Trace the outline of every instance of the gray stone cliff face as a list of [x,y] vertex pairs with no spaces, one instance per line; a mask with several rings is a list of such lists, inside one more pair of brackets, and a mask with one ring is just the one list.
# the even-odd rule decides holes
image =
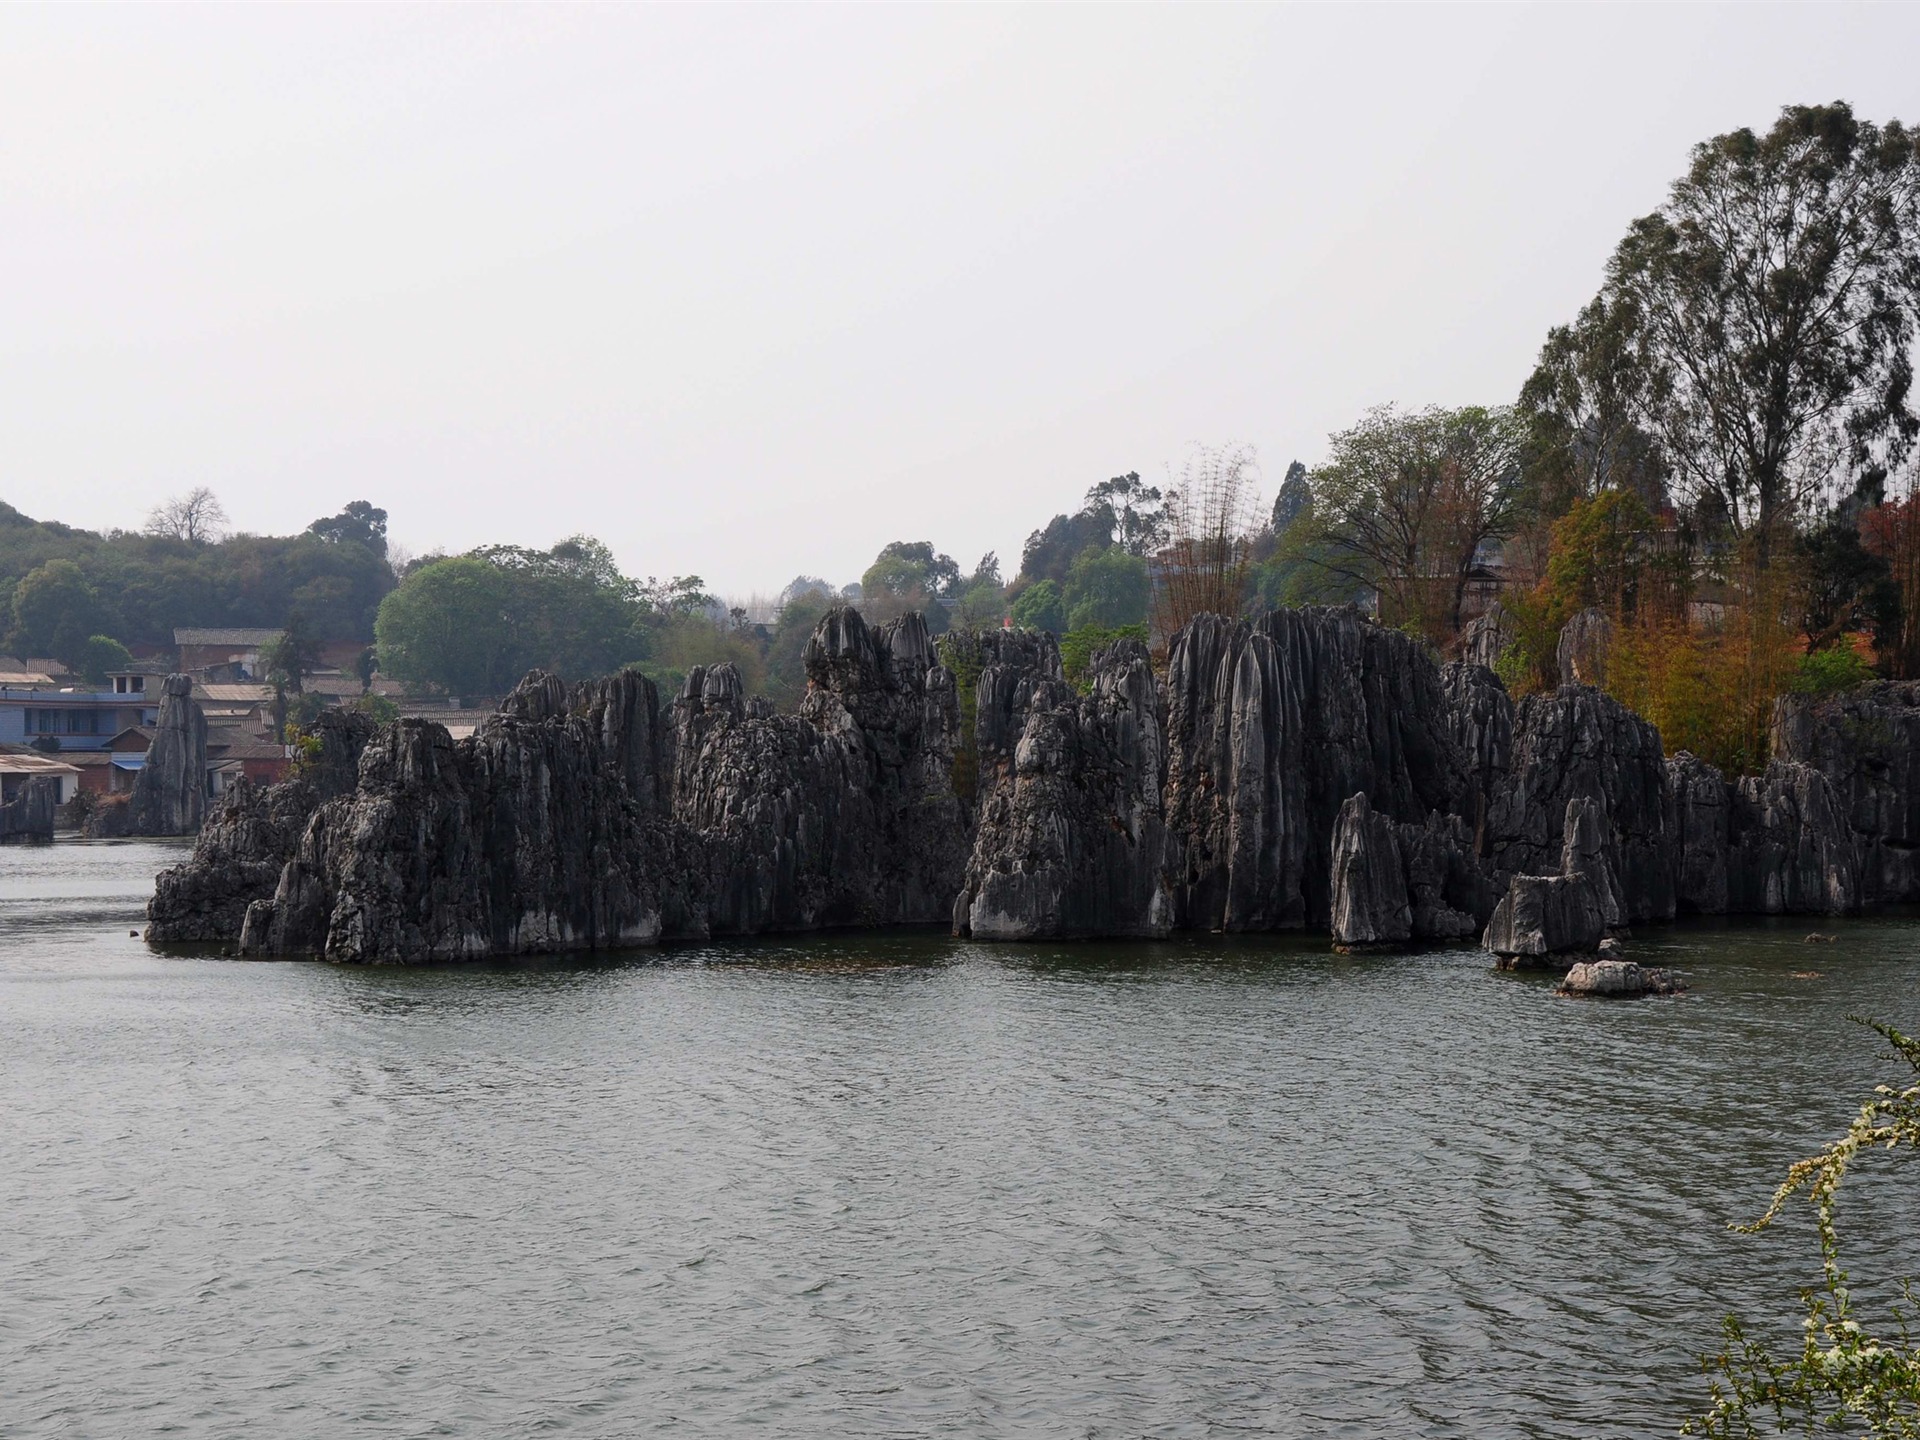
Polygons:
[[378,728],[369,717],[343,709],[323,712],[310,731],[317,742],[293,779],[263,788],[242,778],[228,791],[202,826],[191,861],[160,872],[149,908],[149,939],[163,943],[234,943],[240,938],[249,905],[273,897],[283,867],[293,856],[318,805],[350,792],[356,783],[360,756]]
[[674,816],[703,841],[709,855],[708,908],[713,934],[842,926],[949,921],[971,841],[971,819],[954,792],[954,761],[960,738],[960,710],[953,677],[939,662],[920,615],[912,614],[874,631],[852,609],[840,609],[824,618],[803,655],[810,685],[797,717],[755,713],[731,665],[693,672],[675,709]]
[[58,805],[59,782],[50,776],[35,776],[21,783],[15,795],[0,805],[0,843],[20,842],[51,843],[54,834],[55,812]]
[[1831,912],[1913,892],[1908,854],[1920,824],[1911,784],[1920,735],[1913,688],[1874,687],[1838,702],[1784,704],[1775,724],[1781,757],[1765,774],[1731,783],[1690,755],[1664,756],[1654,729],[1593,688],[1572,684],[1515,705],[1491,670],[1465,660],[1442,668],[1419,644],[1345,609],[1309,609],[1236,622],[1202,615],[1173,640],[1163,684],[1139,644],[1120,643],[1093,657],[1084,692],[1066,683],[1052,638],[1018,630],[969,637],[950,652],[971,676],[972,728],[962,733],[963,698],[916,615],[875,630],[849,609],[830,613],[806,648],[808,693],[794,716],[745,697],[732,666],[697,669],[669,707],[635,674],[571,688],[537,672],[467,741],[416,720],[377,733],[341,720],[296,781],[261,792],[242,785],[209,820],[191,862],[161,875],[150,909],[152,939],[240,943],[245,952],[390,962],[645,944],[662,939],[856,925],[942,923],[974,938],[1003,940],[1326,927],[1348,945],[1473,937],[1518,957],[1592,948],[1607,931],[1688,911]]
[[207,762],[207,725],[204,715],[192,697],[192,680],[186,675],[173,675],[164,680],[153,738],[143,766],[136,776],[121,824],[125,834],[144,836],[190,835],[199,832],[206,810]]
[[975,739],[979,763],[979,820],[974,846],[952,914],[954,932],[990,940],[1099,935],[1165,936],[1173,927],[1173,902],[1167,879],[1169,840],[1163,807],[1164,722],[1145,647],[1126,640],[1093,655],[1089,694],[1079,696],[1062,678],[1050,636],[1039,644],[1017,632],[989,638],[978,686]]
[[1456,814],[1467,786],[1467,764],[1452,734],[1440,671],[1424,648],[1408,636],[1372,625],[1351,609],[1278,610],[1249,623],[1197,616],[1173,642],[1169,659],[1166,805],[1169,828],[1181,839],[1181,864],[1174,877],[1178,923],[1192,929],[1244,931],[1327,926],[1331,913],[1330,840],[1339,808],[1356,792],[1393,820],[1419,824],[1433,811]]
[[1509,875],[1559,872],[1568,805],[1579,798],[1596,803],[1610,833],[1606,846],[1630,923],[1671,918],[1675,912],[1675,851],[1670,826],[1667,770],[1657,730],[1604,693],[1583,685],[1562,685],[1555,694],[1529,696],[1517,707],[1505,779],[1491,797],[1482,850],[1496,871]]

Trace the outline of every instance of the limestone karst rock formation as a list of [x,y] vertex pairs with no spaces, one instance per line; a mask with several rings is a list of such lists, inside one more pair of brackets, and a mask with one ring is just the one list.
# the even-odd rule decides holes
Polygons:
[[0,804],[0,843],[23,842],[47,843],[53,841],[55,812],[58,805],[59,783],[53,776],[33,776],[20,784],[15,794]]
[[1517,633],[1510,613],[1496,600],[1483,613],[1467,624],[1461,638],[1461,661],[1491,670],[1496,669],[1501,658],[1515,641]]
[[1392,820],[1420,824],[1433,812],[1458,813],[1468,782],[1468,764],[1453,736],[1446,691],[1430,654],[1412,637],[1371,624],[1352,608],[1277,610],[1252,621],[1231,622],[1206,614],[1195,618],[1171,644],[1168,666],[1166,811],[1180,850],[1172,876],[1178,920],[1186,928],[1232,932],[1327,926],[1331,915],[1330,844],[1335,818],[1348,798],[1359,791]]
[[1394,822],[1372,810],[1364,793],[1352,795],[1341,808],[1333,830],[1331,863],[1332,909],[1330,927],[1336,946],[1371,945],[1409,940],[1413,932],[1413,912],[1407,891],[1405,867]]
[[1833,702],[1783,704],[1775,724],[1778,758],[1765,774],[1729,781],[1690,755],[1664,756],[1656,731],[1601,691],[1576,683],[1514,703],[1493,671],[1466,660],[1442,667],[1423,646],[1348,609],[1287,610],[1240,622],[1202,615],[1172,639],[1163,682],[1137,642],[1094,655],[1083,688],[1066,682],[1052,637],[1020,630],[950,638],[937,652],[917,615],[876,629],[845,608],[825,617],[804,653],[810,687],[796,715],[747,697],[732,666],[699,667],[669,706],[636,674],[571,687],[536,672],[467,740],[414,720],[378,731],[339,719],[297,779],[262,792],[241,786],[207,823],[191,861],[161,875],[150,911],[153,939],[241,944],[245,952],[401,962],[835,926],[938,923],[975,938],[1000,940],[1325,928],[1350,945],[1470,938],[1521,957],[1592,948],[1606,932],[1691,911],[1833,911],[1912,894],[1916,707],[1912,689],[1873,687]]
[[708,849],[708,922],[713,934],[949,921],[969,848],[971,821],[954,791],[953,772],[960,735],[960,708],[952,674],[941,664],[918,613],[873,630],[850,608],[825,616],[804,651],[809,688],[797,716],[778,716],[748,704],[733,666],[695,669],[675,710],[674,814]]
[[1561,685],[1576,684],[1603,687],[1606,683],[1610,654],[1614,640],[1614,624],[1604,611],[1590,607],[1575,614],[1562,628],[1557,641],[1556,658],[1559,678]]
[[1063,680],[1052,638],[1003,632],[983,638],[974,735],[978,761],[978,830],[952,916],[954,932],[984,939],[1024,939],[1095,935],[1163,936],[1173,928],[1175,910],[1166,875],[1170,855],[1163,803],[1164,723],[1147,653],[1138,641],[1122,640],[1091,657],[1089,694],[1079,695]]
[[1601,801],[1577,795],[1565,804],[1559,865],[1552,874],[1513,874],[1483,936],[1483,947],[1501,957],[1503,964],[1535,962],[1560,952],[1594,950],[1606,935],[1624,930],[1628,907],[1615,871],[1612,838]]
[[1583,685],[1562,685],[1554,694],[1527,696],[1515,710],[1512,747],[1503,780],[1491,795],[1482,851],[1495,869],[1506,874],[1553,874],[1559,871],[1568,803],[1579,797],[1596,802],[1611,834],[1607,845],[1630,923],[1671,918],[1675,912],[1675,855],[1669,817],[1667,772],[1659,736],[1653,726],[1604,693]]
[[238,942],[250,904],[272,899],[285,864],[292,858],[316,809],[323,803],[351,792],[356,785],[360,756],[379,727],[365,714],[336,708],[322,713],[308,730],[313,740],[292,779],[264,788],[242,778],[222,798],[202,826],[191,862],[159,872],[150,909],[149,939],[164,943]]
[[207,720],[192,696],[192,680],[187,675],[174,674],[163,682],[153,737],[119,824],[124,834],[143,836],[193,835],[200,829],[206,808],[207,764]]

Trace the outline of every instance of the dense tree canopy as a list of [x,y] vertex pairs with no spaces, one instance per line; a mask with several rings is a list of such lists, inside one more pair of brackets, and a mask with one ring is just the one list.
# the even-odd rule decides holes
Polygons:
[[298,609],[323,641],[370,640],[378,604],[396,582],[383,557],[355,539],[325,540],[312,533],[283,537],[236,535],[216,542],[116,531],[103,534],[30,518],[0,503],[0,617],[10,629],[6,648],[52,656],[52,606],[29,599],[30,622],[22,627],[15,603],[27,577],[54,560],[76,567],[84,587],[62,591],[74,605],[69,650],[99,632],[129,645],[170,645],[175,627],[235,626],[278,628]]
[[1583,416],[1596,457],[1612,456],[1637,425],[1656,438],[1682,496],[1768,554],[1777,527],[1816,498],[1879,488],[1920,437],[1920,419],[1911,406],[1912,354],[1920,305],[1920,133],[1859,121],[1845,104],[1788,107],[1764,136],[1743,128],[1702,143],[1661,209],[1633,223],[1610,263],[1604,291],[1570,331],[1550,336],[1534,392],[1556,395],[1563,417]]

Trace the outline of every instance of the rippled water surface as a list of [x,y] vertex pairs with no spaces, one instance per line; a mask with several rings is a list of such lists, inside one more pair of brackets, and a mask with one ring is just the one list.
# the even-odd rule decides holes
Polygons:
[[[1838,945],[1806,946],[1806,923],[1643,931],[1634,950],[1690,972],[1691,998],[1622,1004],[1557,1000],[1544,980],[1496,974],[1472,950],[1345,959],[1317,941],[988,948],[929,935],[839,936],[682,949],[621,960],[395,971],[157,956],[130,934],[167,846],[128,844],[0,850],[0,1436],[982,1436],[1632,1436],[1669,1434],[1702,1394],[1696,1363],[1729,1306],[1790,1321],[1794,1288],[1814,1273],[1805,1227],[1749,1240],[1722,1227],[1756,1212],[1786,1163],[1841,1127],[1869,1083],[1894,1074],[1848,1012],[1920,1027],[1920,928],[1907,919],[1833,923]],[[1859,1270],[1916,1271],[1916,1207],[1898,1180],[1867,1180],[1847,1212]]]

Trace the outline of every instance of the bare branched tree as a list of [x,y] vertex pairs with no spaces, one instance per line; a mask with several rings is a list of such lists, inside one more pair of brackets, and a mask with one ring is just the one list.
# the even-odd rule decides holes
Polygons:
[[216,495],[207,487],[197,487],[185,495],[170,498],[151,512],[144,527],[147,534],[194,543],[210,542],[224,534],[229,519]]
[[1165,496],[1166,549],[1161,553],[1156,593],[1157,621],[1161,633],[1170,637],[1198,613],[1239,614],[1246,596],[1252,537],[1261,520],[1256,453],[1251,446],[1196,447]]
[[1331,437],[1332,458],[1312,473],[1313,513],[1325,556],[1321,563],[1341,578],[1377,590],[1382,622],[1411,627],[1437,641],[1458,629],[1466,590],[1481,544],[1510,533],[1518,490],[1519,426],[1510,410],[1473,407],[1451,410],[1436,407],[1409,413],[1376,406],[1357,426]]

